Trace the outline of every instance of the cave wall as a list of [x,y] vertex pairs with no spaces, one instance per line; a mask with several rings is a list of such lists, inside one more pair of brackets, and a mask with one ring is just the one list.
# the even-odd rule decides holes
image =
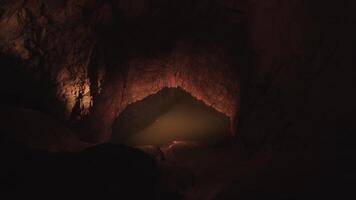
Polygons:
[[356,21],[352,14],[356,4],[352,1],[315,1],[293,0],[284,1],[274,0],[265,1],[261,0],[250,0],[248,8],[248,29],[251,66],[243,74],[244,79],[241,83],[241,111],[239,126],[239,133],[246,146],[255,147],[264,144],[284,145],[286,149],[298,146],[314,146],[317,150],[321,144],[327,149],[335,149],[339,141],[346,132],[350,133],[353,124],[350,120],[355,110],[355,95],[350,93],[355,84],[355,76],[354,69],[355,59],[352,53],[355,49],[355,29],[352,24]]
[[[190,0],[165,2],[160,0],[108,1],[83,0],[78,1],[7,0],[0,4],[0,53],[10,55],[19,61],[5,66],[21,65],[23,72],[35,80],[33,86],[20,87],[15,90],[37,91],[23,94],[36,96],[26,106],[32,104],[64,121],[81,133],[82,139],[97,142],[107,140],[114,120],[126,106],[165,87],[181,87],[207,104],[231,117],[234,132],[246,146],[260,146],[264,144],[292,144],[320,143],[320,136],[330,139],[339,132],[351,124],[352,114],[355,110],[353,90],[355,75],[351,69],[355,62],[352,54],[355,44],[352,11],[356,4],[350,1],[264,0],[250,0],[246,1],[232,0],[216,1]],[[21,77],[13,75],[6,78],[16,83]],[[1,90],[3,94],[16,97],[7,90]],[[40,90],[33,89],[39,85],[47,87]]]
[[41,109],[66,122],[81,134],[82,139],[94,142],[106,141],[110,136],[112,122],[128,105],[158,91],[164,87],[181,87],[206,104],[228,115],[234,123],[237,118],[239,98],[238,74],[236,68],[241,67],[239,58],[243,58],[244,45],[243,40],[244,19],[239,8],[243,5],[243,1],[174,1],[170,2],[141,0],[133,1],[118,0],[114,1],[96,1],[92,0],[74,1],[45,1],[39,0],[19,1],[5,1],[0,4],[0,42],[1,52],[12,56],[20,60],[28,75],[49,87],[42,94],[46,106]]
[[180,87],[188,92],[198,99],[203,101],[205,104],[214,108],[218,111],[224,113],[231,118],[235,117],[238,106],[238,89],[237,80],[232,76],[230,67],[226,61],[220,56],[225,54],[222,52],[217,52],[216,47],[212,52],[211,50],[199,49],[186,44],[182,44],[170,54],[166,57],[161,56],[153,58],[135,58],[128,63],[126,75],[123,79],[116,79],[111,82],[103,93],[103,97],[98,102],[93,113],[92,119],[96,122],[90,121],[91,129],[95,130],[95,126],[100,126],[96,129],[101,129],[105,127],[107,133],[110,133],[113,120],[124,110],[126,106],[143,99],[147,96],[155,93],[165,87]]

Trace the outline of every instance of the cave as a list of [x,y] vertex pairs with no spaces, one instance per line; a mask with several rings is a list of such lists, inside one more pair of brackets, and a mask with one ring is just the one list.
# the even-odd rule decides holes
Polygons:
[[1,0],[0,8],[0,158],[3,169],[0,173],[0,196],[9,195],[14,198],[39,198],[50,199],[55,197],[91,198],[199,200],[268,199],[321,199],[333,196],[337,199],[354,199],[355,167],[353,162],[355,153],[355,128],[356,96],[353,91],[356,84],[355,66],[356,28],[355,1],[295,0],[58,0]]
[[193,97],[192,95],[180,88],[164,88],[154,94],[144,98],[140,101],[130,104],[126,108],[113,123],[111,138],[111,143],[122,143],[133,146],[141,146],[148,145],[165,146],[169,145],[175,141],[192,141],[210,144],[222,142],[232,135],[230,121],[229,117],[224,114],[219,112]]

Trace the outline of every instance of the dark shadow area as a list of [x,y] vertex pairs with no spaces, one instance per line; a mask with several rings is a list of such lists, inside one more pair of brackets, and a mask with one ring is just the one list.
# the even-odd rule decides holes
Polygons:
[[[48,74],[44,76],[40,74],[43,73],[42,68],[35,71],[31,71],[31,67],[26,67],[26,65],[22,59],[13,55],[6,53],[0,51],[0,66],[2,70],[1,72],[3,75],[0,79],[0,105],[3,107],[13,107],[22,108],[40,111],[44,113],[53,115],[53,113],[57,113],[64,108],[54,97],[55,93],[53,90],[56,86],[55,84],[48,84]],[[63,116],[54,116],[58,119],[64,121]]]
[[[0,7],[0,199],[102,199],[223,200],[270,199],[278,200],[333,199],[355,199],[356,173],[356,125],[355,121],[356,51],[356,1],[248,0],[66,0],[47,1],[2,0]],[[134,103],[134,99],[151,94],[161,87],[179,85],[187,90],[167,88]],[[192,96],[201,97],[226,114],[218,112]]]
[[123,143],[134,146],[143,145],[166,145],[176,140],[187,140],[211,142],[217,142],[230,136],[230,119],[224,114],[217,111],[198,100],[181,88],[164,88],[158,92],[130,105],[118,116],[113,125],[111,143]]
[[22,107],[30,108],[41,109],[41,98],[40,94],[45,90],[45,86],[40,84],[38,80],[37,82],[34,77],[28,76],[28,71],[24,67],[24,66],[20,59],[14,56],[0,52],[0,65],[2,68],[2,73],[7,75],[1,77],[0,82],[0,90],[1,96],[7,98],[0,98],[0,104]]
[[7,196],[15,199],[20,198],[53,199],[80,198],[103,198],[105,199],[114,197],[120,199],[153,199],[157,198],[156,188],[158,183],[158,178],[159,174],[155,162],[146,154],[135,149],[119,145],[104,144],[92,147],[76,153],[50,153],[43,151],[28,148],[17,143],[7,142],[2,141],[0,146],[1,166],[1,178],[0,180],[2,196]]

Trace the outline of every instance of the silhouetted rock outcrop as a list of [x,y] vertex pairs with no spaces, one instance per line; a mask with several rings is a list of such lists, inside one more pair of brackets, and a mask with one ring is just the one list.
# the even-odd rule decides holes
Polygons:
[[2,165],[1,178],[1,191],[2,195],[10,195],[14,197],[38,198],[59,198],[57,197],[70,198],[77,197],[82,198],[87,197],[129,199],[139,199],[141,198],[156,199],[156,189],[158,178],[158,170],[153,160],[143,152],[127,147],[118,145],[104,144],[92,147],[80,152],[74,153],[50,153],[38,150],[30,149],[15,143],[3,143],[1,146],[1,161]]

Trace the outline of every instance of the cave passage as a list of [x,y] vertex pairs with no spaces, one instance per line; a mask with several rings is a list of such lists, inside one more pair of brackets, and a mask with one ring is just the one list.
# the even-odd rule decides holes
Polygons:
[[123,143],[131,146],[152,145],[163,146],[168,145],[174,141],[178,140],[191,141],[197,141],[207,143],[214,143],[227,138],[230,134],[230,119],[224,114],[219,112],[193,97],[187,92],[180,88],[164,88],[158,92],[128,106],[118,117],[114,122],[111,140],[112,143]]

